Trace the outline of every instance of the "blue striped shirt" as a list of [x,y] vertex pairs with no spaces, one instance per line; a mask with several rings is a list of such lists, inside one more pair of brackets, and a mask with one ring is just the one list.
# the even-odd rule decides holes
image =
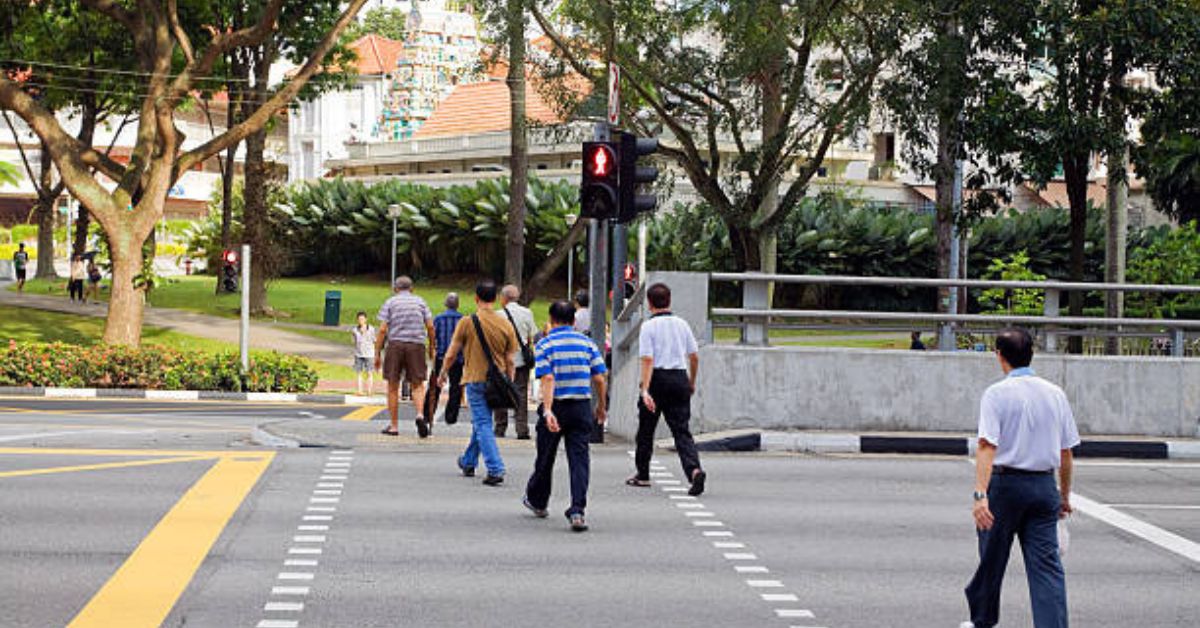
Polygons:
[[535,349],[536,359],[536,378],[552,375],[554,380],[554,399],[591,399],[591,376],[607,373],[602,354],[590,339],[567,326],[553,328],[549,334],[538,342]]
[[[459,322],[464,316],[456,310],[448,310],[434,318],[434,324],[436,343],[436,355],[439,357],[444,357],[452,341],[455,330]],[[460,352],[455,364],[461,364],[463,361],[463,353]]]

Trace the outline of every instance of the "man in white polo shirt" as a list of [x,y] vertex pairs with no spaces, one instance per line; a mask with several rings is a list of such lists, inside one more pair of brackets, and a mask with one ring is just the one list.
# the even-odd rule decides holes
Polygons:
[[[960,628],[990,628],[998,623],[1002,584],[1014,535],[1020,539],[1028,581],[1035,628],[1067,628],[1068,620],[1065,580],[1057,538],[1057,519],[1071,512],[1072,449],[1081,442],[1067,397],[1061,388],[1037,376],[1030,367],[1033,355],[1033,339],[1024,329],[1006,329],[997,336],[996,350],[1005,379],[989,387],[981,399],[973,515],[978,532],[980,565],[965,591],[972,619]],[[1054,470],[1059,472],[1059,485],[1055,485]]]
[[635,464],[637,472],[625,482],[631,486],[650,487],[649,467],[654,445],[654,436],[660,416],[664,416],[672,434],[685,474],[691,484],[689,495],[698,496],[704,492],[706,479],[689,426],[691,397],[694,392],[699,361],[697,343],[688,322],[670,313],[671,291],[665,284],[657,283],[648,288],[646,296],[652,317],[642,325],[639,338],[640,374],[639,422],[636,438]]

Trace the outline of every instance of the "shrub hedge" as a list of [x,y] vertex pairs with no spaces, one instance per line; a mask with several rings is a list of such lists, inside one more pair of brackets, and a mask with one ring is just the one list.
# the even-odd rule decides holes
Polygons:
[[311,392],[319,381],[315,370],[301,358],[274,352],[252,353],[250,370],[243,380],[240,374],[240,360],[236,353],[185,352],[154,345],[137,348],[104,345],[82,346],[59,343],[21,343],[10,341],[7,347],[0,348],[0,386],[155,389],[242,392]]

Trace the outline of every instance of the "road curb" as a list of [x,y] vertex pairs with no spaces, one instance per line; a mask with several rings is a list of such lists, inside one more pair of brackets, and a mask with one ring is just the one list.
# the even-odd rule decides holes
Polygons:
[[[828,454],[835,453],[859,454],[970,455],[974,453],[976,439],[969,437],[834,433],[780,432],[758,432],[760,447],[756,451]],[[1085,439],[1075,450],[1075,456],[1082,458],[1173,459],[1200,459],[1200,441],[1188,440],[1147,440]],[[720,443],[727,439],[748,440],[745,432],[734,435],[718,433],[705,439],[709,451],[747,451],[743,449],[721,448]]]
[[296,440],[279,436],[273,434],[263,427],[256,427],[252,429],[250,439],[253,444],[265,447],[281,449],[288,448],[297,448],[301,447],[301,443]]
[[33,387],[22,387],[0,386],[0,396],[38,397],[60,399],[134,399],[188,401],[233,401],[283,403],[307,403],[329,405],[386,405],[386,398],[349,395],[338,395],[294,393],[242,393],[214,391],[160,390]]

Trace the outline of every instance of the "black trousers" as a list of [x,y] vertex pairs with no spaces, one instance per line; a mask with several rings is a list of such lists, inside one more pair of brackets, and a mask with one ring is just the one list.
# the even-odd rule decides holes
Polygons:
[[[448,369],[448,377],[449,397],[444,418],[446,424],[453,424],[457,422],[463,395],[462,383],[463,369],[463,364],[459,363]],[[437,384],[437,379],[440,374],[445,357],[440,355],[435,358],[433,365],[431,384],[426,396],[424,408],[424,415],[428,420],[432,421],[435,415],[441,391]]]
[[684,370],[667,370],[655,369],[652,375],[649,392],[656,405],[654,413],[648,410],[640,398],[638,403],[639,413],[639,425],[636,437],[635,465],[638,479],[649,481],[649,468],[654,446],[654,437],[660,417],[664,417],[672,434],[685,475],[689,481],[700,467],[699,456],[689,427],[691,411],[690,407],[691,393],[688,373]]
[[537,438],[536,442],[537,454],[533,472],[527,484],[526,497],[534,508],[545,509],[550,498],[553,472],[559,442],[564,441],[569,468],[571,493],[571,505],[565,515],[583,514],[587,504],[587,495],[590,473],[590,458],[589,443],[594,421],[590,400],[584,399],[554,400],[552,408],[561,429],[556,434],[548,429],[542,409],[539,405],[536,428]]
[[73,301],[78,300],[82,301],[84,293],[84,284],[83,280],[71,279],[68,283],[69,298]]
[[[517,407],[513,410],[515,427],[518,437],[524,437],[530,434],[528,415],[528,393],[532,366],[523,366],[515,370],[514,384],[518,390],[518,396]],[[493,412],[494,432],[497,436],[504,436],[508,426],[508,409],[498,409]]]

